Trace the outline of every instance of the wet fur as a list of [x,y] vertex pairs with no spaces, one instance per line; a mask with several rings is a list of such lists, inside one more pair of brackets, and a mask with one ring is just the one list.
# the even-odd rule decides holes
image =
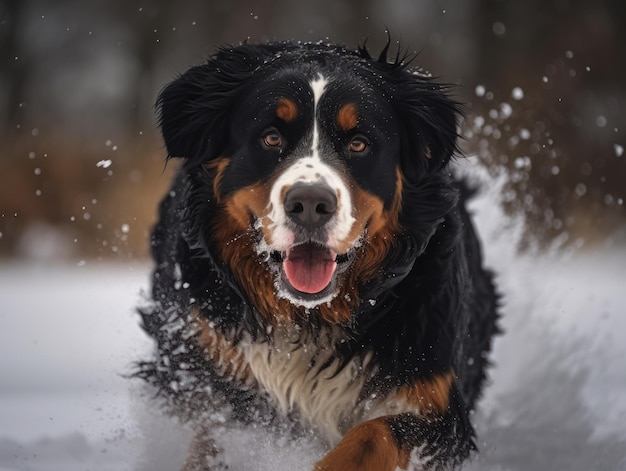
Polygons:
[[[208,469],[220,459],[209,433],[218,413],[229,421],[267,426],[290,424],[294,432],[313,429],[328,442],[330,451],[314,468],[319,470],[360,469],[450,469],[465,460],[475,448],[474,431],[469,418],[483,387],[492,336],[496,333],[497,300],[491,274],[482,267],[480,246],[464,203],[468,192],[449,172],[448,164],[456,149],[458,107],[435,80],[411,72],[404,57],[388,60],[387,48],[375,59],[364,49],[352,50],[335,45],[282,43],[224,48],[202,65],[194,67],[166,86],[159,97],[160,123],[169,156],[185,159],[162,204],[151,240],[155,265],[151,306],[141,309],[145,329],[156,341],[155,357],[141,364],[137,374],[153,385],[172,411],[195,425],[199,432],[186,465],[187,470]],[[337,275],[338,293],[328,302],[312,307],[300,306],[276,294],[276,276],[269,267],[271,257],[258,248],[264,234],[255,227],[254,216],[263,213],[270,188],[287,165],[252,161],[237,168],[237,145],[245,123],[254,119],[241,99],[253,89],[279,98],[300,75],[314,79],[317,72],[336,80],[354,98],[342,109],[320,108],[321,124],[336,121],[338,137],[359,126],[364,102],[388,111],[395,118],[379,125],[395,136],[389,151],[371,159],[381,170],[367,169],[367,161],[342,158],[339,151],[326,148],[324,155],[352,190],[353,214],[362,214],[363,237],[350,254],[346,272]],[[275,107],[280,126],[295,126],[307,105],[299,94],[292,100],[277,100]],[[285,148],[285,157],[297,160],[298,149]],[[366,99],[358,96],[360,86],[368,92]]]

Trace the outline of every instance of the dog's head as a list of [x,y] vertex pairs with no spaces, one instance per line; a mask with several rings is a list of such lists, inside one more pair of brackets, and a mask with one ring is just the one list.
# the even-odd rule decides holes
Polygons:
[[259,46],[246,44],[221,51],[204,64],[190,69],[163,90],[158,100],[161,127],[169,155],[186,159],[184,170],[195,176],[189,196],[188,234],[214,258],[224,265],[255,307],[269,316],[290,316],[295,311],[316,308],[328,322],[345,322],[363,295],[358,288],[380,276],[401,234],[412,233],[414,252],[395,262],[411,265],[447,211],[452,207],[454,198],[443,191],[443,170],[456,147],[456,106],[432,80],[409,71],[399,58],[389,64],[385,53],[375,60],[363,49],[356,51],[319,44],[276,43]]

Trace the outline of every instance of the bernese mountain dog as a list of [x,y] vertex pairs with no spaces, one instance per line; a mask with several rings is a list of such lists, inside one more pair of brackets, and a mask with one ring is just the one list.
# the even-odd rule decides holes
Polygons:
[[449,163],[457,148],[459,105],[449,97],[449,88],[418,69],[412,70],[406,57],[388,55],[389,43],[376,58],[364,46],[355,50],[323,43],[275,42],[261,45],[245,44],[221,49],[204,63],[186,71],[162,90],[157,101],[160,126],[169,157],[182,159],[171,188],[160,205],[160,215],[152,236],[152,253],[156,263],[150,304],[140,309],[145,330],[157,341],[155,357],[139,365],[138,375],[156,387],[170,410],[191,423],[196,431],[184,470],[224,469],[223,451],[210,434],[225,422],[257,427],[290,427],[290,434],[313,434],[329,448],[312,467],[316,471],[453,469],[476,449],[470,416],[484,383],[492,337],[497,331],[497,298],[491,273],[482,266],[480,245],[464,203],[470,191],[451,174]]

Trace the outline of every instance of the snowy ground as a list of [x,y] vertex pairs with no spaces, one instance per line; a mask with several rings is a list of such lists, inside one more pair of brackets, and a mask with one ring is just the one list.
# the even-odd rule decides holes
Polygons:
[[[189,434],[172,421],[159,416],[145,401],[136,383],[122,376],[151,344],[139,329],[134,307],[140,300],[139,291],[147,286],[149,265],[115,266],[88,264],[84,266],[0,265],[0,470],[101,470],[170,471],[179,468]],[[514,252],[515,231],[504,228],[505,218],[484,199],[474,204],[483,236],[488,263],[499,272],[498,280],[505,299],[503,326],[507,333],[496,341],[492,382],[476,416],[482,452],[465,470],[612,470],[626,470],[626,312],[626,248],[598,249],[567,256],[520,256]],[[315,444],[276,444],[264,434],[236,432],[237,450],[229,459],[235,469],[308,470],[321,452]]]

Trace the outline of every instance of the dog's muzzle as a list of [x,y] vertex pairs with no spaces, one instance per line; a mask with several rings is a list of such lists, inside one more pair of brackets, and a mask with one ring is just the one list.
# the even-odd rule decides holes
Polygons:
[[337,197],[328,185],[320,184],[297,183],[290,188],[285,195],[283,206],[296,234],[296,243],[286,251],[283,263],[283,271],[286,278],[292,288],[299,292],[309,294],[319,293],[330,285],[337,266],[336,260],[337,254],[325,244],[326,232],[324,226],[330,221],[337,211]]

